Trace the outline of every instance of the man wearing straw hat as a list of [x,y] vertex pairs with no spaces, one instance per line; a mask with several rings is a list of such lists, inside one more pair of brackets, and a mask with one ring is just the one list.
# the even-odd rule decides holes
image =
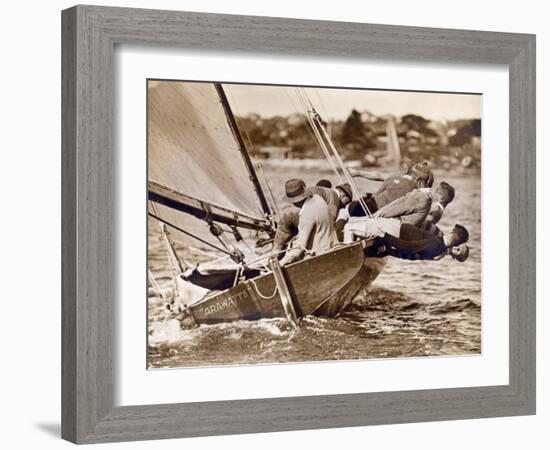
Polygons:
[[327,204],[319,195],[312,193],[310,189],[306,188],[305,182],[300,179],[290,179],[285,184],[285,189],[286,195],[282,198],[285,202],[293,204],[299,211],[299,218],[297,238],[292,248],[288,250],[281,262],[282,265],[290,264],[303,258],[305,254],[320,254],[325,252],[338,243],[333,221]]
[[[332,187],[332,184],[328,185],[325,182],[331,183],[327,180],[320,180],[316,185],[307,188],[311,194],[315,194],[319,196],[324,200],[328,207],[330,216],[333,223],[336,221],[340,209],[345,208],[347,204],[351,201],[352,193],[351,186],[346,183]],[[298,234],[299,218],[299,214],[300,210],[290,204],[286,207],[281,209],[277,222],[277,231],[274,239],[273,252],[279,254],[283,252],[291,239]]]

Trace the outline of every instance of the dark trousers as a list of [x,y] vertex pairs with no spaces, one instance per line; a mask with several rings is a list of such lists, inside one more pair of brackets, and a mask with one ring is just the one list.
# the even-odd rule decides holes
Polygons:
[[[352,201],[348,208],[351,217],[362,217],[367,216],[365,212],[359,201]],[[362,197],[362,199],[366,205],[370,212],[372,214],[378,211],[378,206],[374,197],[372,194],[369,193]]]

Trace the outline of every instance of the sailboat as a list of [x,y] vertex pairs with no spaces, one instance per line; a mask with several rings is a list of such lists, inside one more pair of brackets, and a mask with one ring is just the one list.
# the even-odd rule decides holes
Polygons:
[[393,163],[394,169],[398,171],[401,165],[401,154],[395,121],[394,117],[390,115],[387,118],[386,126],[387,146],[387,155],[388,159]]
[[[366,240],[336,246],[326,253],[312,256],[284,267],[280,266],[277,256],[269,253],[260,254],[253,248],[257,242],[268,241],[275,234],[274,200],[267,197],[241,135],[222,84],[161,81],[148,81],[148,214],[162,224],[169,252],[180,262],[181,278],[210,290],[208,294],[196,302],[184,305],[177,315],[184,327],[242,320],[283,317],[296,327],[301,317],[312,314],[332,317],[338,315],[359,293],[373,282],[384,266],[385,259],[368,256],[372,241]],[[234,267],[212,269],[190,268],[174,243],[179,236],[193,242],[199,247],[209,247],[222,254]]]

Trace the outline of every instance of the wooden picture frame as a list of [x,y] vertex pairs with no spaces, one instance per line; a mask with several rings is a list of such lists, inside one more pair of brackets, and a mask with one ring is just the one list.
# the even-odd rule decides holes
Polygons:
[[[534,414],[535,408],[535,44],[535,35],[226,15],[88,6],[76,6],[62,12],[62,210],[62,438],[78,443],[87,443],[263,432]],[[113,387],[113,318],[116,274],[114,256],[114,198],[113,77],[113,56],[115,45],[127,43],[198,49],[289,55],[305,54],[333,58],[343,57],[506,65],[509,70],[510,180],[509,385],[495,386],[209,402],[114,407]]]

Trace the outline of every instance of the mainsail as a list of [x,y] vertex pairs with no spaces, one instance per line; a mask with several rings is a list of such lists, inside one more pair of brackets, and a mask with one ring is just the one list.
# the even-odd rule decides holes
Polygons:
[[270,211],[243,143],[221,86],[210,83],[195,83],[157,80],[148,82],[148,181],[149,213],[162,221],[211,241],[205,221],[211,224],[215,222],[235,227],[271,231],[268,216]]
[[148,139],[149,181],[156,184],[206,203],[224,208],[260,220],[264,220],[266,211],[258,192],[258,186],[253,181],[250,171],[223,103],[216,85],[208,83],[187,83],[167,81],[150,81],[148,88]]

